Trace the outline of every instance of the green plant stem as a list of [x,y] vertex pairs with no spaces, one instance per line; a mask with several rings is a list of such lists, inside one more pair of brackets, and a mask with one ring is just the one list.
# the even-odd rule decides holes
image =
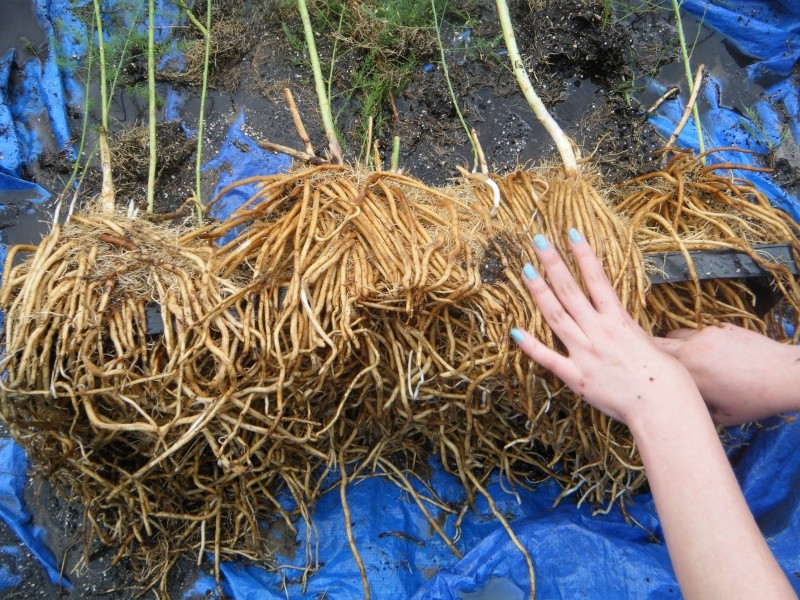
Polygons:
[[199,115],[198,118],[198,125],[195,174],[195,201],[198,224],[203,225],[203,210],[201,190],[201,176],[203,133],[205,102],[207,94],[211,39],[211,24],[212,4],[211,0],[207,0],[206,12],[205,39],[205,49]]
[[[679,43],[681,50],[681,54],[687,83],[690,90],[694,88],[694,81],[690,65],[690,59],[687,50],[678,0],[672,0],[672,4],[677,26]],[[701,123],[698,110],[696,104],[692,109],[692,113],[695,125],[698,142],[699,154],[704,153],[705,149]]]
[[320,107],[320,111],[329,147],[332,163],[342,163],[342,151],[335,132],[335,128],[328,97],[326,91],[325,83],[322,73],[314,36],[307,7],[305,0],[296,0],[303,25],[306,43],[308,47],[316,91]]
[[[95,145],[87,157],[85,165],[88,165],[94,158],[98,151],[98,147],[99,146]],[[80,189],[86,176],[89,172],[88,169],[83,169],[77,185],[77,189],[76,191]]]
[[555,143],[564,164],[565,170],[569,173],[578,173],[578,168],[576,158],[570,142],[557,123],[548,112],[541,100],[536,93],[529,78],[517,46],[506,0],[496,0],[497,7],[506,46],[517,81],[524,95],[535,115],[542,124]]
[[108,130],[108,100],[106,74],[105,49],[103,28],[99,0],[93,0],[93,4],[95,20],[95,25],[98,37],[98,47],[100,66],[100,81],[101,103],[101,122],[104,129]]
[[[364,158],[364,163],[367,168],[371,167],[373,162],[372,159],[372,155],[370,149],[372,142],[373,128],[373,124],[374,120],[373,115],[369,115],[368,118],[367,131],[365,143]],[[359,157],[359,161],[362,159]]]
[[[77,176],[78,170],[82,172],[77,184],[76,191],[80,189],[89,166],[99,147],[96,143],[81,169],[81,158],[85,145],[88,122],[90,95],[90,87],[92,68],[92,61],[93,53],[89,51],[87,61],[87,77],[85,95],[84,116],[79,148],[73,171],[61,194],[62,198],[66,194],[67,190]],[[131,25],[128,30],[125,41],[114,71],[114,75],[108,93],[108,98],[113,98],[121,70],[127,55],[127,50],[141,10],[141,5],[131,21]],[[89,40],[93,40],[95,32],[93,23],[93,27],[89,35]]]
[[441,62],[443,72],[452,102],[460,122],[470,142],[472,148],[474,164],[478,165],[478,152],[469,127],[466,122],[460,109],[456,95],[452,85],[447,64],[444,47],[441,38],[441,31],[435,4],[435,0],[431,0],[431,3],[436,31],[436,38],[438,47],[440,52]]
[[397,171],[399,164],[400,142],[400,136],[394,136],[393,141],[393,147],[392,151],[390,167],[391,171]]
[[[83,120],[80,139],[76,157],[71,174],[60,195],[60,198],[64,198],[68,190],[76,178],[81,165],[81,160],[86,140],[86,135],[88,127],[88,118],[89,112],[88,108],[92,70],[92,52],[88,52],[87,65],[87,74],[85,90],[85,103],[83,114]],[[90,40],[94,33],[93,26],[90,35]]]
[[154,28],[154,0],[149,0],[148,5],[148,68],[149,124],[149,160],[147,194],[147,212],[152,214],[154,207],[155,181],[156,176],[157,156],[156,123],[156,89],[155,85]]
[[113,212],[115,203],[113,182],[111,166],[111,157],[108,139],[108,117],[109,107],[106,77],[105,48],[101,14],[99,0],[93,0],[95,23],[97,29],[100,66],[101,112],[101,125],[99,137],[102,177],[100,200],[101,209],[105,212]]
[[199,22],[199,21],[192,12],[190,8],[182,0],[178,0],[178,6],[186,13],[187,17],[192,24],[199,30],[201,34],[205,37],[207,36],[207,32],[210,27],[210,20],[209,23],[208,28]]

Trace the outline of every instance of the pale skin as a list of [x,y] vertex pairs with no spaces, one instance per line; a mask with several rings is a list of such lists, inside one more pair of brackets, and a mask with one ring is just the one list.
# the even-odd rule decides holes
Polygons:
[[[589,404],[629,426],[641,454],[676,576],[684,597],[705,599],[798,598],[768,547],[746,503],[718,437],[715,425],[701,393],[705,393],[724,423],[751,419],[753,415],[795,408],[800,402],[796,397],[798,384],[778,382],[767,392],[769,407],[754,407],[752,394],[764,390],[744,380],[754,376],[752,360],[742,359],[717,367],[704,366],[713,351],[736,353],[734,341],[750,351],[765,351],[763,368],[768,368],[770,359],[792,366],[799,355],[786,356],[765,338],[762,347],[745,330],[720,329],[717,335],[710,328],[691,335],[683,331],[661,341],[647,335],[623,309],[593,251],[576,230],[570,230],[570,247],[590,296],[585,296],[556,250],[541,236],[535,237],[535,250],[546,273],[540,275],[528,264],[524,270],[526,285],[550,327],[567,348],[567,356],[550,349],[528,333],[515,328],[511,335],[532,360],[552,371]],[[785,399],[789,390],[795,399]]]
[[676,358],[689,370],[715,421],[724,425],[740,424],[780,413],[800,410],[800,347],[778,343],[764,336],[737,326],[727,324],[700,330],[681,329],[670,332],[666,338],[652,338],[658,347]]

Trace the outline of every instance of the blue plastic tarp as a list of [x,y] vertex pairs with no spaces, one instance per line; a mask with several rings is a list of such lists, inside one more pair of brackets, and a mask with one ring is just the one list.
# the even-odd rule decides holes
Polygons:
[[[641,494],[634,498],[635,504],[629,508],[630,514],[642,527],[627,525],[619,514],[592,517],[587,510],[565,507],[549,510],[540,497],[537,511],[514,521],[513,528],[534,558],[537,571],[537,588],[541,598],[661,598],[680,597],[666,551],[650,494]],[[794,421],[775,427],[777,420],[773,420],[753,434],[732,456],[736,472],[748,502],[772,549],[796,590],[800,594],[800,548],[797,543],[800,538],[800,460],[800,422]],[[499,531],[494,534],[494,541],[485,540],[450,569],[440,573],[414,597],[419,599],[446,600],[467,597],[464,593],[484,589],[497,574],[508,573],[517,580],[525,570],[524,562],[512,544]],[[538,502],[526,498],[523,504]]]
[[748,68],[748,73],[751,78],[757,79],[766,76],[789,76],[800,57],[800,4],[795,0],[737,0],[733,2],[718,0],[682,0],[681,7],[703,21],[706,26],[722,34],[741,52],[755,61]]
[[[512,493],[496,479],[488,490],[535,562],[539,598],[680,598],[650,494],[638,494],[626,508],[637,525],[630,524],[618,508],[600,516],[568,499],[552,506],[561,489],[552,481]],[[431,530],[425,518],[405,492],[381,476],[353,482],[346,491],[353,531],[375,598],[460,599],[527,597],[528,583],[524,560],[480,496],[475,511],[464,516],[457,544],[464,557],[459,561]],[[754,61],[747,71],[753,77],[771,76],[771,85],[753,108],[758,124],[720,104],[726,91],[714,80],[708,81],[702,118],[707,147],[734,145],[764,154],[782,141],[787,127],[800,141],[800,87],[792,72],[800,55],[800,5],[793,0],[732,2],[685,0],[682,7],[728,38],[734,46]],[[21,178],[22,168],[38,158],[45,144],[63,150],[70,139],[66,105],[82,103],[82,88],[67,63],[58,68],[51,51],[44,61],[33,59],[21,67],[18,83],[9,88],[12,52],[0,59],[0,208],[12,199],[43,200],[48,192]],[[286,568],[274,573],[250,564],[224,563],[222,589],[236,600],[292,598],[360,598],[363,593],[358,570],[343,532],[344,514],[338,491],[323,496],[314,508],[313,524],[298,523],[298,537],[281,545],[294,550],[277,558]],[[800,421],[773,422],[738,433],[730,455],[749,503],[779,562],[800,594]],[[53,582],[59,580],[44,532],[33,523],[22,499],[28,463],[21,449],[9,440],[0,440],[0,515],[42,564]],[[203,171],[217,175],[215,194],[231,182],[244,177],[270,174],[288,168],[288,158],[266,152],[242,132],[244,113],[232,126],[217,156],[204,165]],[[74,15],[74,7],[86,4],[87,0],[36,0],[37,15],[64,55],[81,59],[89,33]],[[754,182],[775,203],[800,221],[800,205],[767,175],[746,171],[735,174]],[[432,458],[432,487],[445,502],[457,504],[465,499],[461,485]],[[20,583],[19,566],[24,557],[17,547],[0,547],[0,592]],[[680,99],[664,103],[651,122],[668,137],[684,109]],[[228,193],[215,206],[214,216],[224,218],[255,191],[253,186]],[[159,42],[168,42],[169,28],[179,20],[179,12],[170,0],[160,0]],[[216,582],[201,571],[185,597],[218,595]],[[168,119],[180,120],[185,96],[177,90],[168,90],[165,111]],[[732,151],[714,160],[756,164],[753,155]],[[691,120],[677,142],[692,149],[698,143]],[[299,574],[309,560],[319,565],[303,589]],[[451,514],[441,521],[447,535],[455,536],[455,519]],[[166,60],[173,69],[181,65],[177,46]],[[311,541],[312,557],[305,555],[305,541]],[[134,22],[137,14],[126,14],[121,22]],[[114,0],[102,4],[112,9]]]
[[[14,53],[13,49],[6,53],[0,61],[0,165],[16,173],[25,164],[29,164],[37,160],[46,144],[52,145],[58,150],[65,150],[69,156],[73,156],[69,143],[71,134],[67,114],[67,100],[64,90],[62,75],[54,43],[43,56],[36,56],[18,66],[21,72],[16,79],[16,85],[10,86],[10,77]],[[61,11],[52,8],[49,0],[35,0],[36,14],[45,30],[53,40],[55,35],[50,15],[60,16],[70,4],[63,0],[59,2]]]
[[19,546],[4,545],[0,547],[0,592],[16,587],[22,583],[21,567],[24,557],[22,550]]
[[13,172],[17,171],[22,164],[23,160],[21,145],[17,137],[14,116],[12,112],[8,92],[10,76],[15,53],[14,49],[10,49],[0,59],[0,165]]
[[[217,156],[203,165],[202,172],[217,171],[217,181],[212,198],[216,198],[225,187],[237,181],[260,174],[272,174],[286,171],[292,163],[287,155],[271,153],[259,147],[255,141],[242,132],[241,128],[245,120],[245,116],[242,112],[237,120],[232,124]],[[211,216],[223,221],[256,192],[255,182],[238,186],[225,194],[214,203],[210,212]],[[239,234],[235,228],[220,240],[221,245],[231,241]]]
[[[784,126],[794,131],[800,131],[797,106],[800,85],[795,78],[785,80],[768,89],[764,100],[760,101],[753,107],[760,119],[758,124],[734,110],[720,105],[720,99],[725,97],[721,84],[709,76],[703,92],[709,108],[701,114],[701,127],[706,148],[740,148],[744,151],[724,150],[715,152],[708,157],[710,163],[728,163],[761,167],[758,155],[765,155],[774,147],[780,144]],[[791,196],[776,183],[772,175],[748,170],[732,169],[733,176],[753,183],[774,205],[788,213],[795,221],[800,222],[800,205],[796,197]],[[675,99],[663,103],[649,120],[665,138],[670,136],[684,111],[683,99]],[[689,119],[677,140],[677,146],[699,150],[696,126],[693,119]],[[653,80],[650,87],[660,93],[666,92],[666,87]]]
[[[53,583],[62,584],[69,589],[71,587],[68,581],[62,580],[53,554],[46,544],[46,532],[34,524],[31,516],[23,503],[23,489],[27,480],[28,461],[24,451],[10,439],[0,439],[0,517],[17,535],[21,541],[42,565]],[[6,573],[4,569],[0,569],[0,588],[14,583],[18,576],[10,570]]]

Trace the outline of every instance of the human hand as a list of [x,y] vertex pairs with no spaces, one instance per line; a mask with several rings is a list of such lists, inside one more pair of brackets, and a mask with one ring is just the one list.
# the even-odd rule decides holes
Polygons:
[[729,324],[707,327],[701,330],[679,329],[668,333],[666,338],[652,338],[657,346],[677,359],[688,369],[708,406],[715,421],[724,425],[739,424],[779,413],[800,409],[800,350],[797,346],[781,344],[763,335]]
[[[706,407],[688,369],[661,348],[664,344],[648,336],[623,309],[591,248],[575,230],[570,230],[570,246],[590,297],[585,296],[555,249],[541,235],[534,238],[537,253],[550,285],[528,264],[523,270],[527,286],[548,324],[567,348],[567,357],[549,348],[528,333],[514,328],[512,336],[531,359],[550,370],[592,405],[629,426],[639,449],[680,587],[686,597],[796,598],[789,582],[767,546],[739,488]],[[685,343],[684,359],[692,347],[684,337],[667,340],[677,346]]]
[[623,308],[592,249],[575,229],[569,231],[570,246],[591,299],[586,297],[557,251],[539,234],[534,239],[535,250],[550,285],[528,263],[523,270],[527,287],[552,330],[567,348],[567,357],[548,347],[533,336],[519,329],[512,330],[511,335],[530,358],[551,371],[584,400],[608,415],[625,423],[633,429],[636,423],[664,411],[674,411],[683,402],[702,402],[689,372],[676,359],[659,349]]

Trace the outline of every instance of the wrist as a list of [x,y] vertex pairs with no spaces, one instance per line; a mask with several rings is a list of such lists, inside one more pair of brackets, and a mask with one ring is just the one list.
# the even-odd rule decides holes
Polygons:
[[650,445],[679,440],[687,430],[698,426],[704,430],[713,430],[716,437],[716,430],[707,407],[697,387],[689,380],[673,387],[669,392],[661,394],[641,410],[629,416],[626,421],[634,439],[643,453]]
[[773,379],[772,392],[775,398],[795,408],[800,410],[800,347],[796,345],[781,345],[778,355],[769,372]]

